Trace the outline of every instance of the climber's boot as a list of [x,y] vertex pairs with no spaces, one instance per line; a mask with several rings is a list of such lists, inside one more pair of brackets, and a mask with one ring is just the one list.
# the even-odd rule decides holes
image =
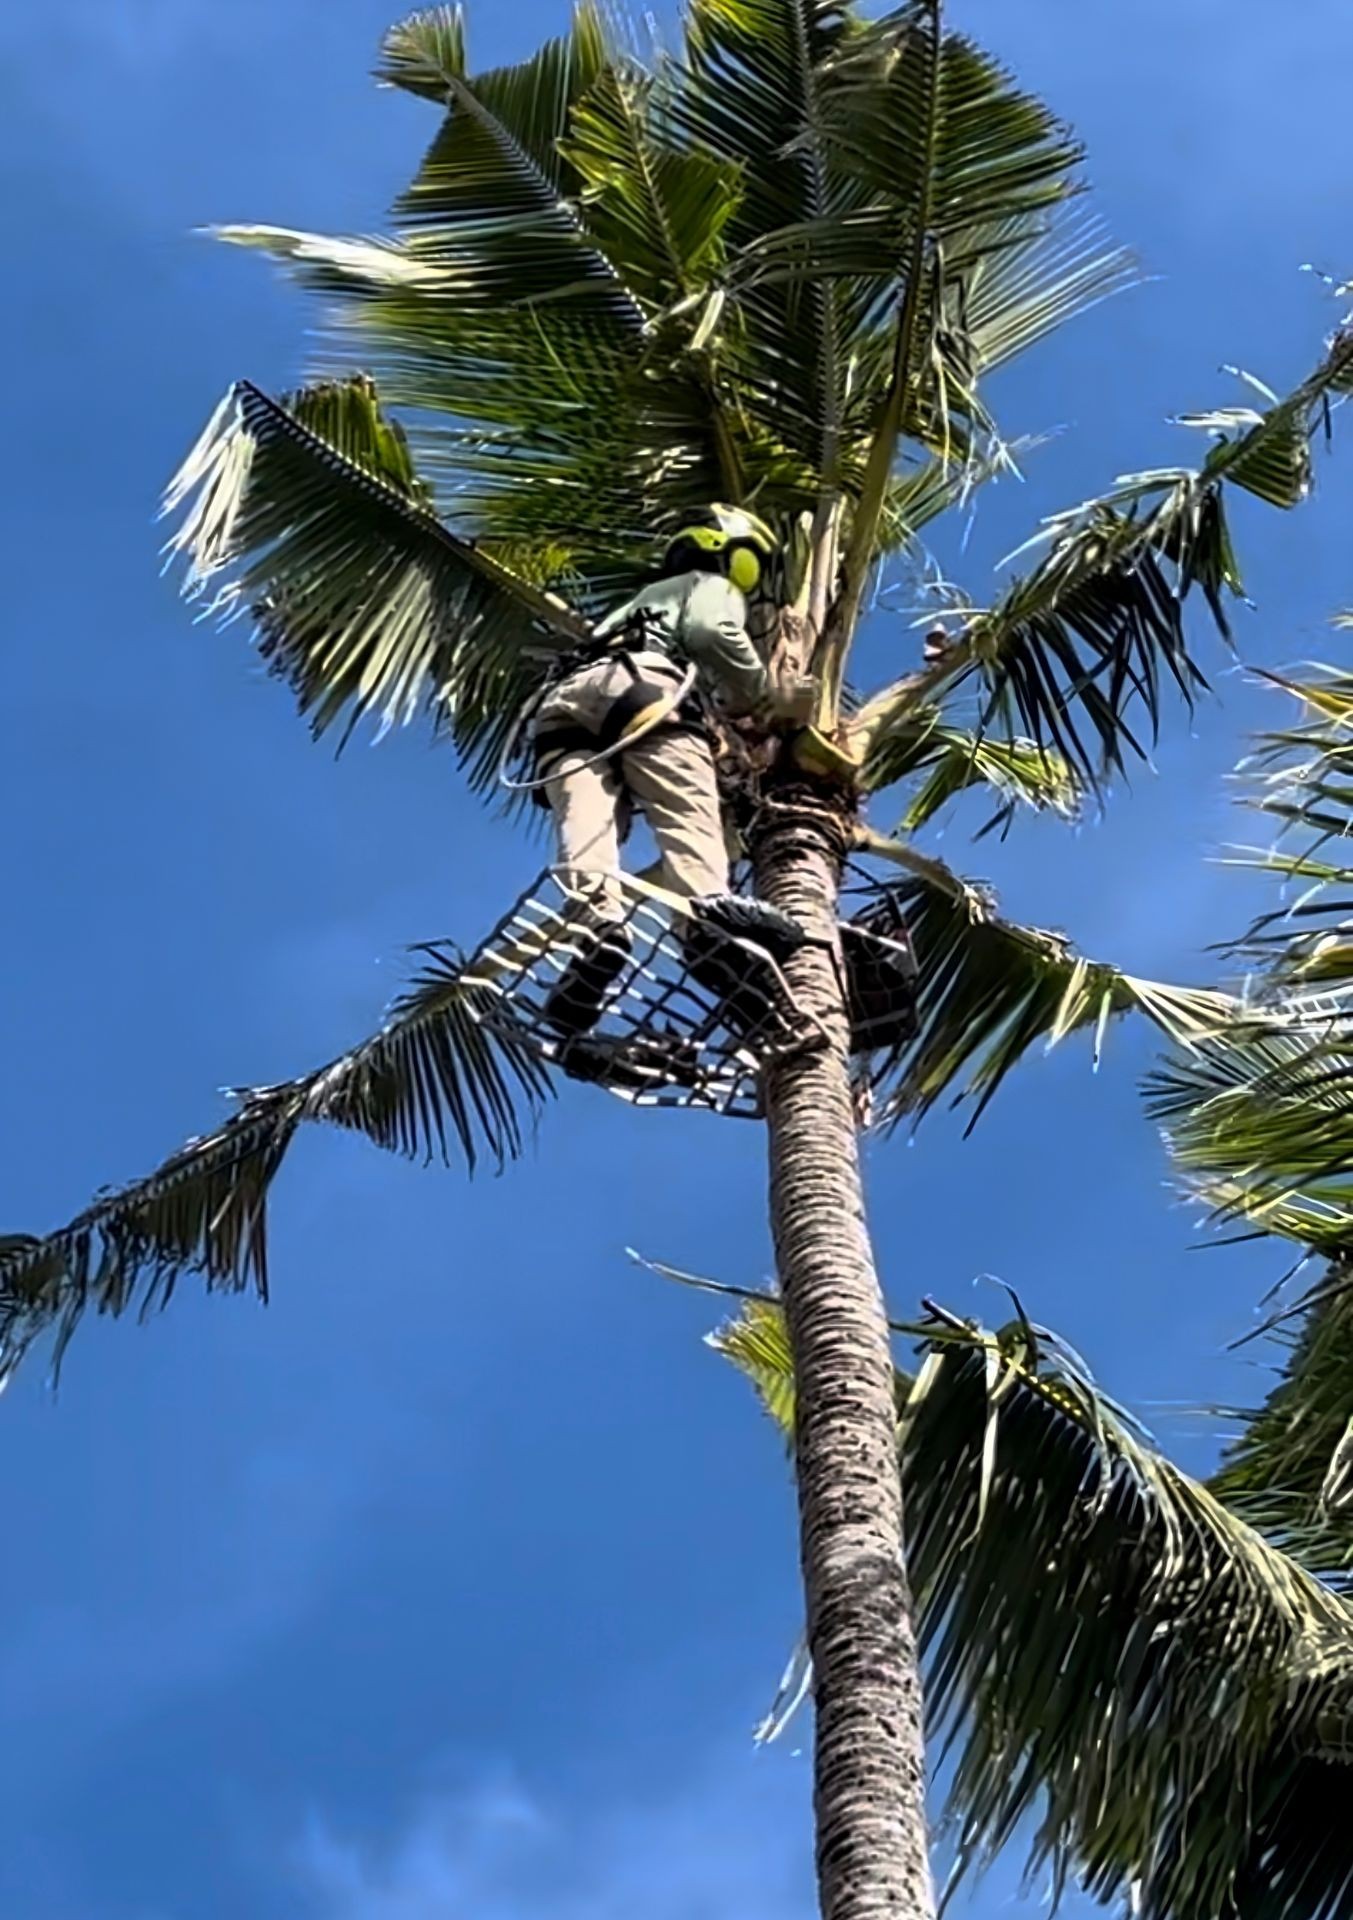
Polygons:
[[572,1039],[589,1032],[600,1019],[607,997],[631,960],[634,942],[628,928],[619,923],[579,935],[577,951],[546,998],[544,1013],[547,1022],[561,1038]]

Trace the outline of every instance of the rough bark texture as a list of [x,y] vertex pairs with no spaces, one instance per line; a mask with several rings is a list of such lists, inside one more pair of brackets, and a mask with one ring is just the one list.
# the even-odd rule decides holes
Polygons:
[[[770,1072],[767,1089],[773,1234],[797,1380],[797,1478],[809,1641],[815,1670],[815,1794],[818,1880],[823,1920],[932,1920],[934,1906],[927,1850],[920,1690],[904,1565],[892,1371],[885,1313],[864,1216],[857,1137],[848,1077],[847,1033],[838,974],[830,953],[817,946],[796,957],[789,970],[796,992],[825,1020],[832,1046],[783,1063]],[[842,822],[809,793],[787,793],[763,815],[755,846],[758,889],[813,932],[834,938],[844,833]]]

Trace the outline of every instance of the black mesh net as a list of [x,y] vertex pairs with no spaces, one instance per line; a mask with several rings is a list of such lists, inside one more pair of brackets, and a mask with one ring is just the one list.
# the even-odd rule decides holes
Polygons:
[[626,874],[550,869],[518,901],[472,958],[468,977],[490,990],[482,1020],[511,1034],[571,1077],[600,1085],[635,1104],[705,1109],[746,1118],[761,1114],[760,1072],[772,1061],[823,1043],[822,1025],[797,1002],[778,963],[766,947],[727,924],[727,918],[684,911],[671,897]]

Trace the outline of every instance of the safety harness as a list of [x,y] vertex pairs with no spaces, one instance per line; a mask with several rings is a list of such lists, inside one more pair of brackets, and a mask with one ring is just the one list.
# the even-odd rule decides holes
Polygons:
[[544,770],[562,755],[584,752],[590,765],[608,759],[654,733],[678,731],[709,735],[709,707],[697,684],[694,666],[682,672],[678,686],[646,675],[636,656],[645,652],[668,652],[655,644],[653,615],[640,609],[616,637],[609,636],[571,652],[555,664],[536,704],[542,707],[555,691],[578,673],[606,660],[623,664],[630,674],[630,685],[613,700],[595,731],[576,721],[537,730],[532,742],[532,778],[513,784],[520,790],[530,790],[537,805],[549,807],[545,789],[553,775]]

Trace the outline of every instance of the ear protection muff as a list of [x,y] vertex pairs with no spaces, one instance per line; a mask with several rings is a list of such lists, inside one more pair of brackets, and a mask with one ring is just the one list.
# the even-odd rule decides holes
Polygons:
[[748,545],[738,544],[728,548],[726,559],[726,574],[731,583],[745,594],[752,594],[760,583],[762,576],[762,565],[760,556],[754,548]]
[[757,517],[743,510],[715,506],[708,510],[708,520],[686,526],[676,535],[667,550],[663,564],[672,572],[705,562],[711,569],[721,571],[742,593],[753,593],[762,580],[764,558],[774,550],[773,534]]

